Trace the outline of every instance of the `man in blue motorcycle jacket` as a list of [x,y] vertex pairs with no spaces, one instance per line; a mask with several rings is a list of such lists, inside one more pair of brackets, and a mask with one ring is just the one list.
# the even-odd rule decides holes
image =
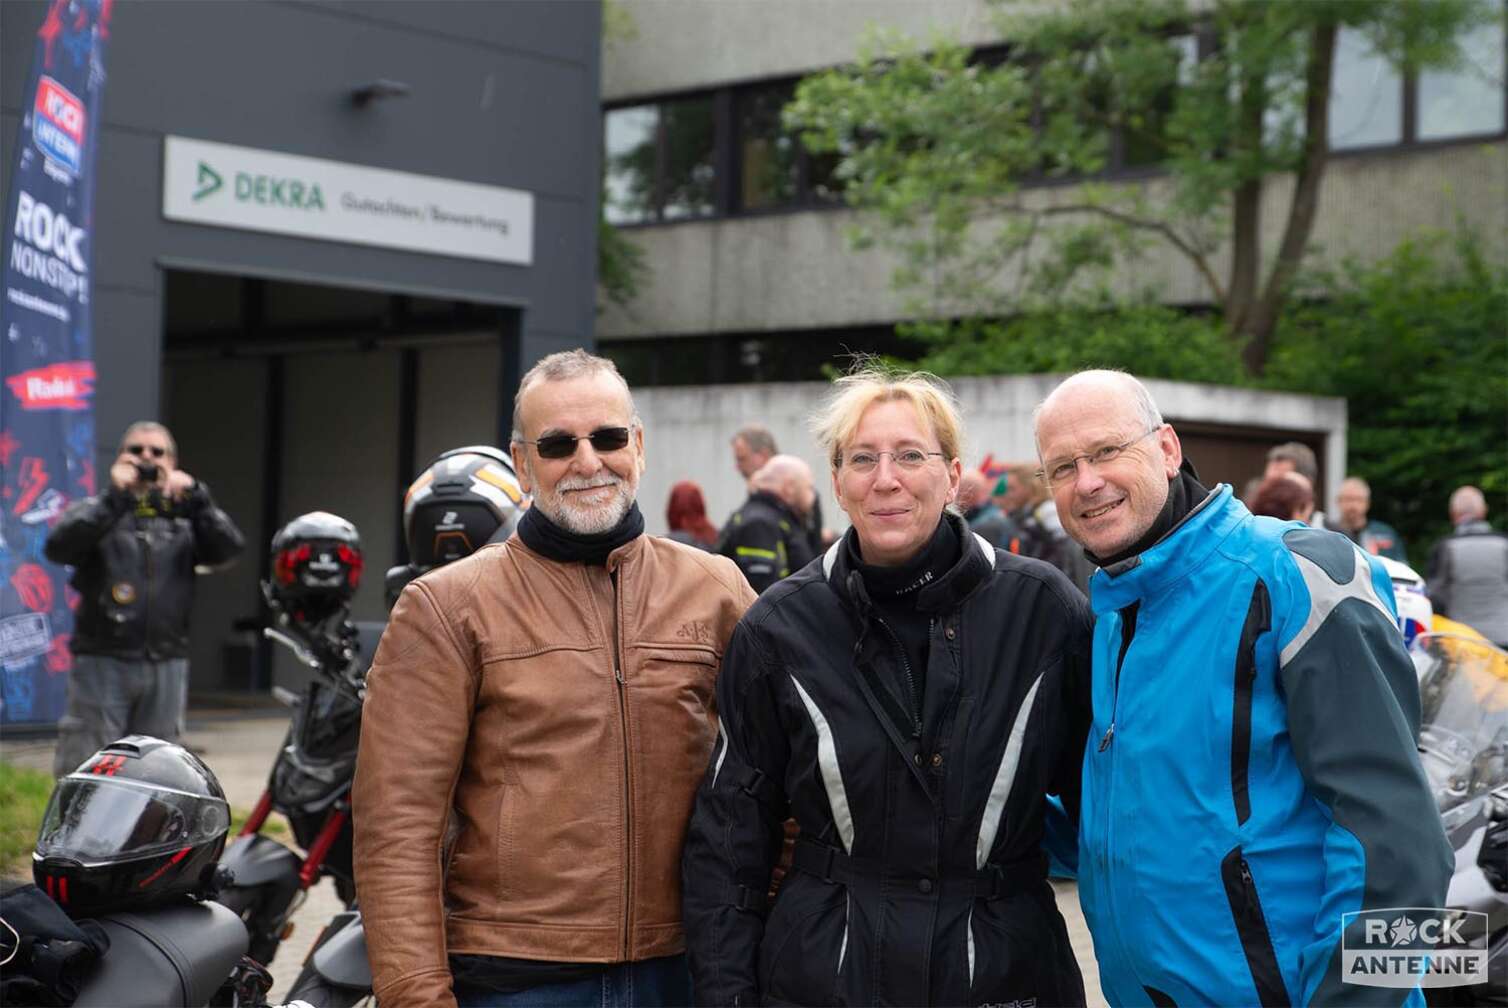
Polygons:
[[[1035,432],[1042,468],[1064,526],[1097,566],[1089,588],[1093,614],[1093,721],[1084,756],[1078,867],[1081,902],[1093,937],[1105,996],[1115,1005],[1423,1004],[1418,989],[1357,985],[1343,972],[1343,914],[1384,908],[1441,907],[1454,863],[1417,752],[1420,704],[1414,671],[1395,623],[1392,587],[1385,571],[1342,535],[1250,514],[1225,484],[1207,490],[1184,459],[1177,435],[1140,381],[1121,372],[1087,371],[1067,378],[1037,408]],[[1364,929],[1364,914],[1346,919],[1346,946],[1352,948]]]

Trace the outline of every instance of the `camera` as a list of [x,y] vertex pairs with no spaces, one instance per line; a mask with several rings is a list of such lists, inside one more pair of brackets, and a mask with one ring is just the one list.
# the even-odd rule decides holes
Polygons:
[[143,483],[155,483],[159,476],[159,468],[155,463],[147,462],[138,462],[134,464],[137,470],[139,478]]

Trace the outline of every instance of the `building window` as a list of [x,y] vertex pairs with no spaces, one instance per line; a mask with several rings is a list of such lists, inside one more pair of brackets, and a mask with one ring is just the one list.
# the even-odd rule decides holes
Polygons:
[[658,109],[654,106],[637,106],[609,111],[605,117],[605,212],[608,220],[617,224],[644,222],[655,219],[656,196],[657,144],[656,140]]
[[1398,71],[1382,56],[1374,51],[1364,36],[1353,29],[1341,28],[1337,35],[1329,113],[1329,145],[1336,150],[1399,143],[1403,138],[1403,80]]
[[[1176,93],[1169,87],[1145,108],[1124,117],[1120,128],[1119,153],[1119,166],[1128,169],[1155,167],[1168,157],[1167,129],[1172,115]],[[1192,84],[1194,69],[1199,59],[1197,40],[1192,34],[1169,38],[1168,44],[1178,64],[1178,80],[1184,84]]]
[[668,220],[707,216],[714,212],[714,130],[713,103],[709,96],[663,103],[661,107],[660,138],[663,150],[662,165],[663,217]]
[[738,193],[741,208],[751,210],[771,209],[796,204],[799,183],[798,168],[799,141],[784,129],[781,122],[781,110],[793,97],[793,85],[782,85],[745,90],[739,95],[737,105],[737,135],[739,182]]
[[1463,40],[1464,60],[1459,68],[1448,71],[1429,71],[1421,73],[1418,80],[1418,140],[1444,140],[1484,134],[1501,133],[1505,127],[1504,81],[1505,77],[1505,42],[1503,21],[1496,18]]
[[[652,223],[843,204],[842,154],[811,154],[782,123],[782,111],[792,98],[798,81],[792,79],[723,88],[605,110],[605,217],[614,224]],[[1505,56],[1502,18],[1470,29],[1461,68],[1402,76],[1358,31],[1342,27],[1337,36],[1329,115],[1329,145],[1336,152],[1504,134],[1505,128]],[[1099,96],[1096,123],[1106,122],[1104,156],[1096,174],[1112,177],[1155,172],[1168,156],[1167,128],[1176,96],[1171,91],[1117,110],[1109,93]],[[1182,81],[1189,82],[1201,55],[1201,41],[1192,34],[1167,39]],[[1086,167],[1050,157],[1022,184],[1082,180]],[[1034,116],[1039,129],[1086,129],[1084,122],[1061,116],[1041,96]],[[1007,49],[998,46],[979,49],[973,62],[992,67],[1010,58]],[[1263,120],[1267,136],[1274,139],[1285,125],[1281,114],[1270,108]],[[1502,0],[1482,0],[1495,9]]]
[[707,216],[714,212],[714,128],[713,105],[709,95],[610,110],[605,117],[606,216],[611,223],[624,224]]

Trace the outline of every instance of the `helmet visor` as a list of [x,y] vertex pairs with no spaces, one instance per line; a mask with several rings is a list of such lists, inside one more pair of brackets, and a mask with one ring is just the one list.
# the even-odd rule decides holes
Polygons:
[[42,858],[55,855],[85,861],[115,860],[200,845],[224,833],[229,825],[229,806],[221,799],[98,776],[78,774],[60,780],[49,803],[35,849]]

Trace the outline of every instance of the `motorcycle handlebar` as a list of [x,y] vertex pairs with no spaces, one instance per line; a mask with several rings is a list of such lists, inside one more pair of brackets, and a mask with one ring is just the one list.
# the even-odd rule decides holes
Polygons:
[[359,702],[364,699],[364,686],[359,675],[354,673],[349,648],[343,651],[344,660],[339,663],[339,669],[330,667],[301,642],[290,635],[271,627],[262,629],[265,637],[289,649],[297,660],[325,680],[350,695]]

